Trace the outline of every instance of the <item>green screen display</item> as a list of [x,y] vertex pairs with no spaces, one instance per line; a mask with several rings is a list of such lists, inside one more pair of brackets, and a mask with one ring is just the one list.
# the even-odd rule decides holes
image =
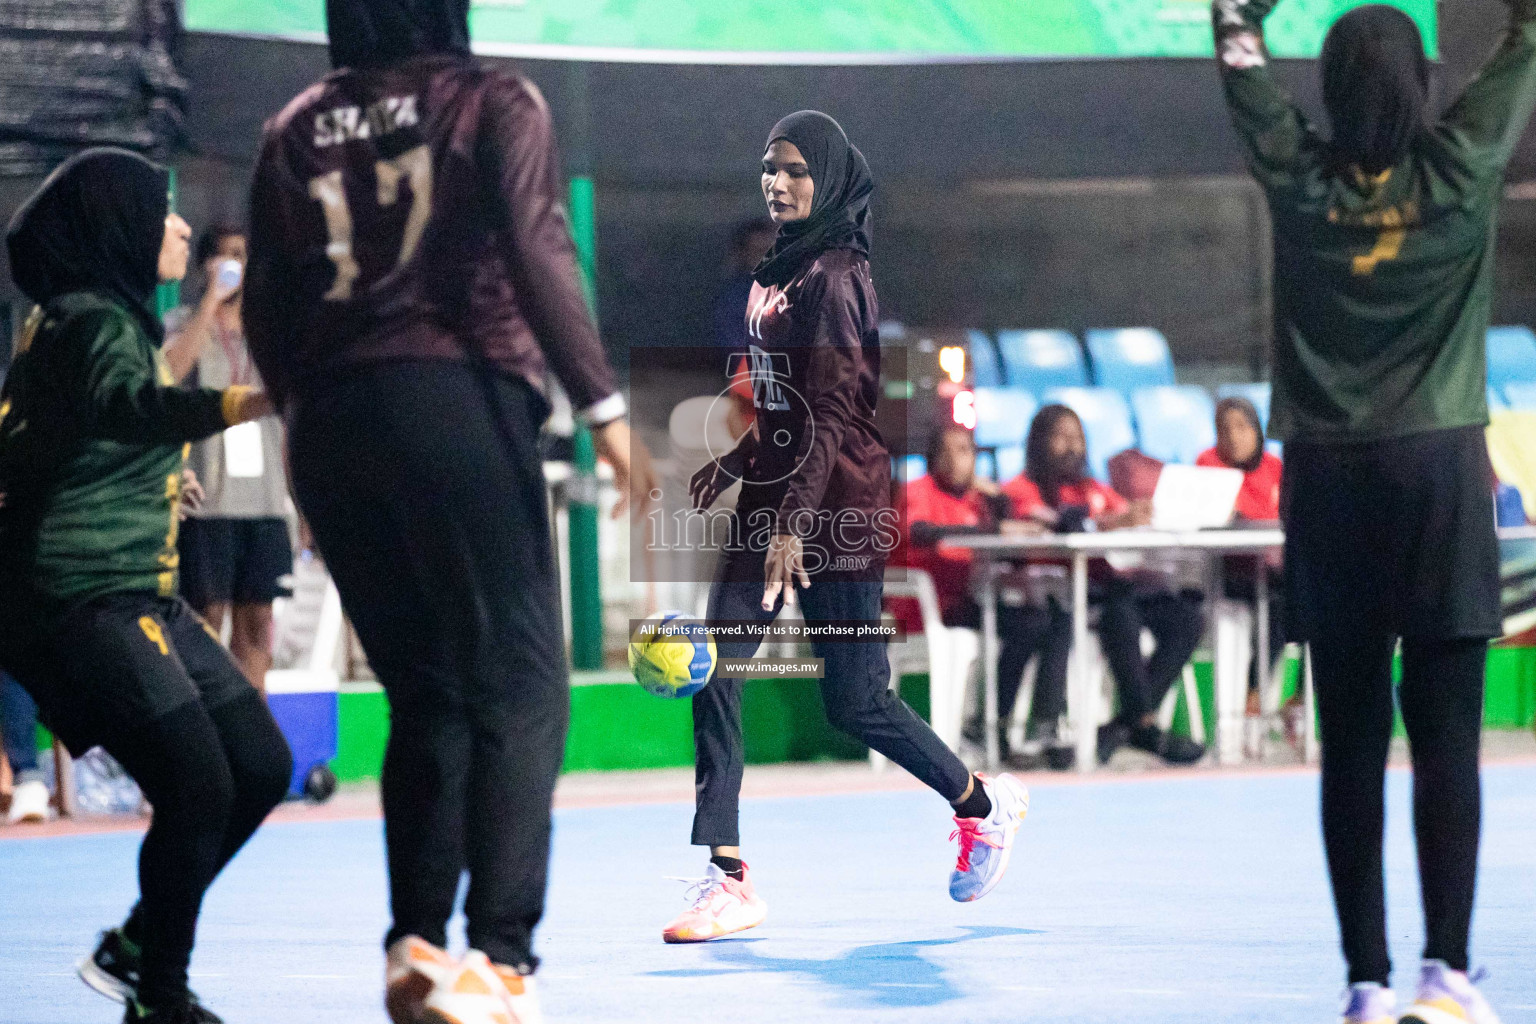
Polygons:
[[[478,50],[491,54],[578,59],[761,62],[917,62],[932,60],[1121,57],[1209,57],[1212,49],[1208,0],[477,0],[472,9],[472,33]],[[323,0],[186,0],[185,18],[188,29],[318,40],[324,35]],[[1282,0],[1265,27],[1271,51],[1281,57],[1316,57],[1328,25],[1361,0]],[[1432,57],[1436,52],[1435,0],[1390,0],[1418,21]]]

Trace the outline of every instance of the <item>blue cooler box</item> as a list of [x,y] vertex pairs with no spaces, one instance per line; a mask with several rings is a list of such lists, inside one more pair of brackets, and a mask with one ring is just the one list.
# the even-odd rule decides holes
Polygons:
[[274,670],[267,674],[268,706],[293,752],[294,768],[289,793],[292,797],[304,796],[305,779],[314,767],[327,764],[337,756],[339,722],[338,699],[338,678],[335,672],[300,670]]

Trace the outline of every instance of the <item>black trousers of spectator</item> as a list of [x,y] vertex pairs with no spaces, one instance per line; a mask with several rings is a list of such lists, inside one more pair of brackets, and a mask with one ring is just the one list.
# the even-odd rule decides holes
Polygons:
[[451,362],[410,361],[362,368],[294,403],[290,440],[295,491],[371,663],[391,703],[391,731],[381,776],[393,920],[385,945],[412,933],[442,947],[462,873],[471,878],[465,907],[470,945],[500,964],[533,970],[532,933],[544,910],[553,790],[562,758],[570,711],[558,580],[537,438],[545,402],[523,381]]
[[33,692],[46,717],[74,748],[99,744],[121,764],[153,807],[152,822],[139,851],[140,900],[124,929],[142,949],[138,1000],[155,1008],[185,1001],[188,971],[201,904],[213,881],[287,792],[293,772],[291,751],[262,699],[201,620],[179,599],[164,599],[148,593],[124,593],[91,600],[44,626],[45,641],[12,666],[19,680]]
[[[819,682],[822,700],[830,724],[888,757],[951,802],[959,798],[970,783],[970,771],[919,716],[889,688],[890,674],[885,641],[814,641],[813,655],[824,660],[825,677]],[[739,845],[739,797],[744,768],[744,743],[741,720],[743,679],[717,676],[692,699],[696,761],[696,810],[691,843],[714,847]],[[827,580],[797,591],[806,622],[843,621],[879,622],[883,583]],[[712,589],[708,614],[711,621],[761,622],[771,620],[777,613],[762,611],[763,582],[744,580],[727,565]],[[716,643],[719,658],[751,658],[760,645],[755,639]],[[744,552],[736,557],[763,562],[760,552]]]
[[[1004,728],[1012,718],[1022,686],[1023,675],[1031,657],[1039,656],[1030,712],[1031,722],[1054,725],[1066,711],[1067,672],[1072,642],[1071,616],[1054,601],[1048,601],[1045,606],[997,604],[998,656],[998,717]],[[947,626],[981,629],[981,608],[974,600],[968,600],[944,621]]]
[[[1134,729],[1146,715],[1155,712],[1191,657],[1203,636],[1205,624],[1199,593],[1164,590],[1142,591],[1128,579],[1113,579],[1104,592],[1099,629],[1100,645],[1115,677],[1120,700],[1119,719]],[[1151,632],[1157,645],[1150,659],[1142,655],[1141,635],[1144,628]]]
[[[1398,700],[1409,739],[1413,769],[1413,806],[1426,934],[1424,958],[1443,960],[1453,969],[1466,971],[1479,842],[1481,798],[1479,764],[1487,642],[1483,639],[1404,639]],[[1322,821],[1325,846],[1350,982],[1387,982],[1390,973],[1383,876],[1384,778],[1394,720],[1391,671],[1396,640],[1383,634],[1315,639],[1311,646],[1322,739]]]

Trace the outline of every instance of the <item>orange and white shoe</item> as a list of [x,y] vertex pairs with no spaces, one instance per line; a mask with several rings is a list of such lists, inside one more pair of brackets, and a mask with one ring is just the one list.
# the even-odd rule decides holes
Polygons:
[[424,1024],[544,1024],[532,978],[510,968],[492,964],[483,952],[470,950],[450,975],[432,989],[425,1001],[421,1019]]
[[679,879],[694,883],[689,895],[692,901],[690,908],[663,929],[665,943],[686,943],[707,941],[752,928],[762,923],[767,915],[766,903],[755,893],[747,867],[743,864],[743,880],[739,882],[725,874],[717,865],[711,863],[704,879]]
[[457,970],[458,964],[447,952],[411,934],[393,943],[387,952],[385,1006],[393,1024],[420,1024],[425,1001],[432,990]]

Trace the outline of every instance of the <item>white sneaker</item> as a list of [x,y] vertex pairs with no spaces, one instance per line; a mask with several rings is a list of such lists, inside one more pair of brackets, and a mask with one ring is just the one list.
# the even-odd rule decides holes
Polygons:
[[697,879],[677,879],[693,883],[690,907],[666,926],[663,932],[664,941],[669,944],[707,941],[755,927],[765,920],[767,913],[766,903],[756,894],[748,868],[743,863],[743,879],[739,882],[727,875],[711,861],[705,877]]
[[50,794],[45,784],[40,781],[29,781],[18,784],[13,791],[11,804],[7,816],[7,824],[13,825],[23,823],[43,823],[48,821],[51,815]]
[[443,982],[435,987],[426,998],[421,1019],[426,1024],[544,1024],[532,977],[522,975],[513,969],[492,964],[483,952],[470,950]]
[[954,818],[956,828],[950,838],[959,840],[959,855],[950,879],[950,894],[955,901],[968,902],[980,899],[993,889],[1006,871],[1017,832],[1028,811],[1029,797],[1027,789],[1011,775],[1003,774],[992,780],[979,773],[974,777],[992,802],[992,810],[986,818]]
[[1442,961],[1427,960],[1422,964],[1417,994],[1414,1002],[1399,1020],[1399,1024],[1500,1024],[1499,1018],[1465,972],[1452,970]]
[[457,969],[457,962],[445,951],[411,934],[393,943],[387,952],[385,1006],[393,1024],[420,1024],[427,995]]
[[1356,983],[1346,991],[1339,1024],[1396,1024],[1397,1018],[1395,1013],[1396,999],[1394,992],[1376,983]]

